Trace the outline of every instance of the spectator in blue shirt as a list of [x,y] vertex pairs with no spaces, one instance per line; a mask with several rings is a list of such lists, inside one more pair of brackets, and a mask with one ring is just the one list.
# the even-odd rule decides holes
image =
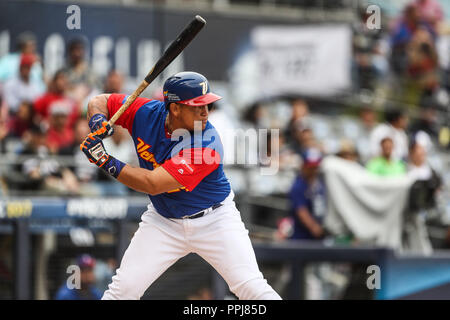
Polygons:
[[91,256],[87,254],[84,254],[77,258],[77,264],[80,269],[80,289],[70,289],[65,282],[57,292],[55,298],[57,300],[100,300],[102,296],[102,292],[101,292],[94,286],[95,280],[94,268],[96,263],[95,259]]
[[296,179],[290,191],[290,197],[292,208],[291,213],[293,217],[294,225],[293,233],[290,239],[310,239],[308,240],[321,239],[324,237],[324,229],[322,226],[323,220],[326,210],[326,201],[325,186],[322,180],[319,176],[319,167],[322,157],[319,149],[307,149],[302,155],[303,161],[301,172]]

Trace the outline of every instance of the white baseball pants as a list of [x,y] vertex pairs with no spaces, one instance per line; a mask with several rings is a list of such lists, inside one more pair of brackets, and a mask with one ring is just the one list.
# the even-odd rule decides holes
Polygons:
[[245,227],[233,200],[234,195],[232,191],[229,196],[221,203],[225,204],[203,217],[192,219],[168,219],[158,214],[152,204],[148,205],[148,209],[142,216],[138,229],[134,235],[122,259],[120,266],[103,296],[102,300],[117,299],[140,299],[148,287],[165,271],[179,259],[192,252],[196,253],[214,267],[227,283],[230,289],[239,299],[252,300],[277,300],[281,298],[266,281],[259,270],[252,245]]

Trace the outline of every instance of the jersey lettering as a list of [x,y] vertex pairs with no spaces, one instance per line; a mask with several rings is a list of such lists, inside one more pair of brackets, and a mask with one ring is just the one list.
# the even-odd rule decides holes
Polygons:
[[[144,160],[153,164],[153,168],[155,169],[161,165],[156,161],[153,153],[146,150],[151,149],[151,145],[148,144],[144,142],[141,138],[137,137],[138,142],[139,142],[137,146],[136,145],[137,152],[140,158]],[[184,187],[183,187],[168,191],[168,193],[172,193],[181,191],[182,190],[188,190]]]

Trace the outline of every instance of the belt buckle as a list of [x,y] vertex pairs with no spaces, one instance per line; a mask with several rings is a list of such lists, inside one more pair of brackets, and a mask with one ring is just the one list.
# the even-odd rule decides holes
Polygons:
[[216,204],[211,207],[201,211],[192,215],[187,215],[182,217],[182,219],[193,219],[200,215],[201,218],[203,216],[222,206],[224,205],[221,203],[218,204]]
[[202,211],[197,213],[196,213],[192,215],[187,215],[182,217],[182,219],[193,219],[197,217],[197,216],[203,214],[204,216],[204,212],[205,210]]

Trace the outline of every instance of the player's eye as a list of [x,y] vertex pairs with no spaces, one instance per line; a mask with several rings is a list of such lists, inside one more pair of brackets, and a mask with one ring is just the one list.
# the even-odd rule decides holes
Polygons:
[[205,106],[195,106],[195,111],[199,113],[201,113],[205,108]]

